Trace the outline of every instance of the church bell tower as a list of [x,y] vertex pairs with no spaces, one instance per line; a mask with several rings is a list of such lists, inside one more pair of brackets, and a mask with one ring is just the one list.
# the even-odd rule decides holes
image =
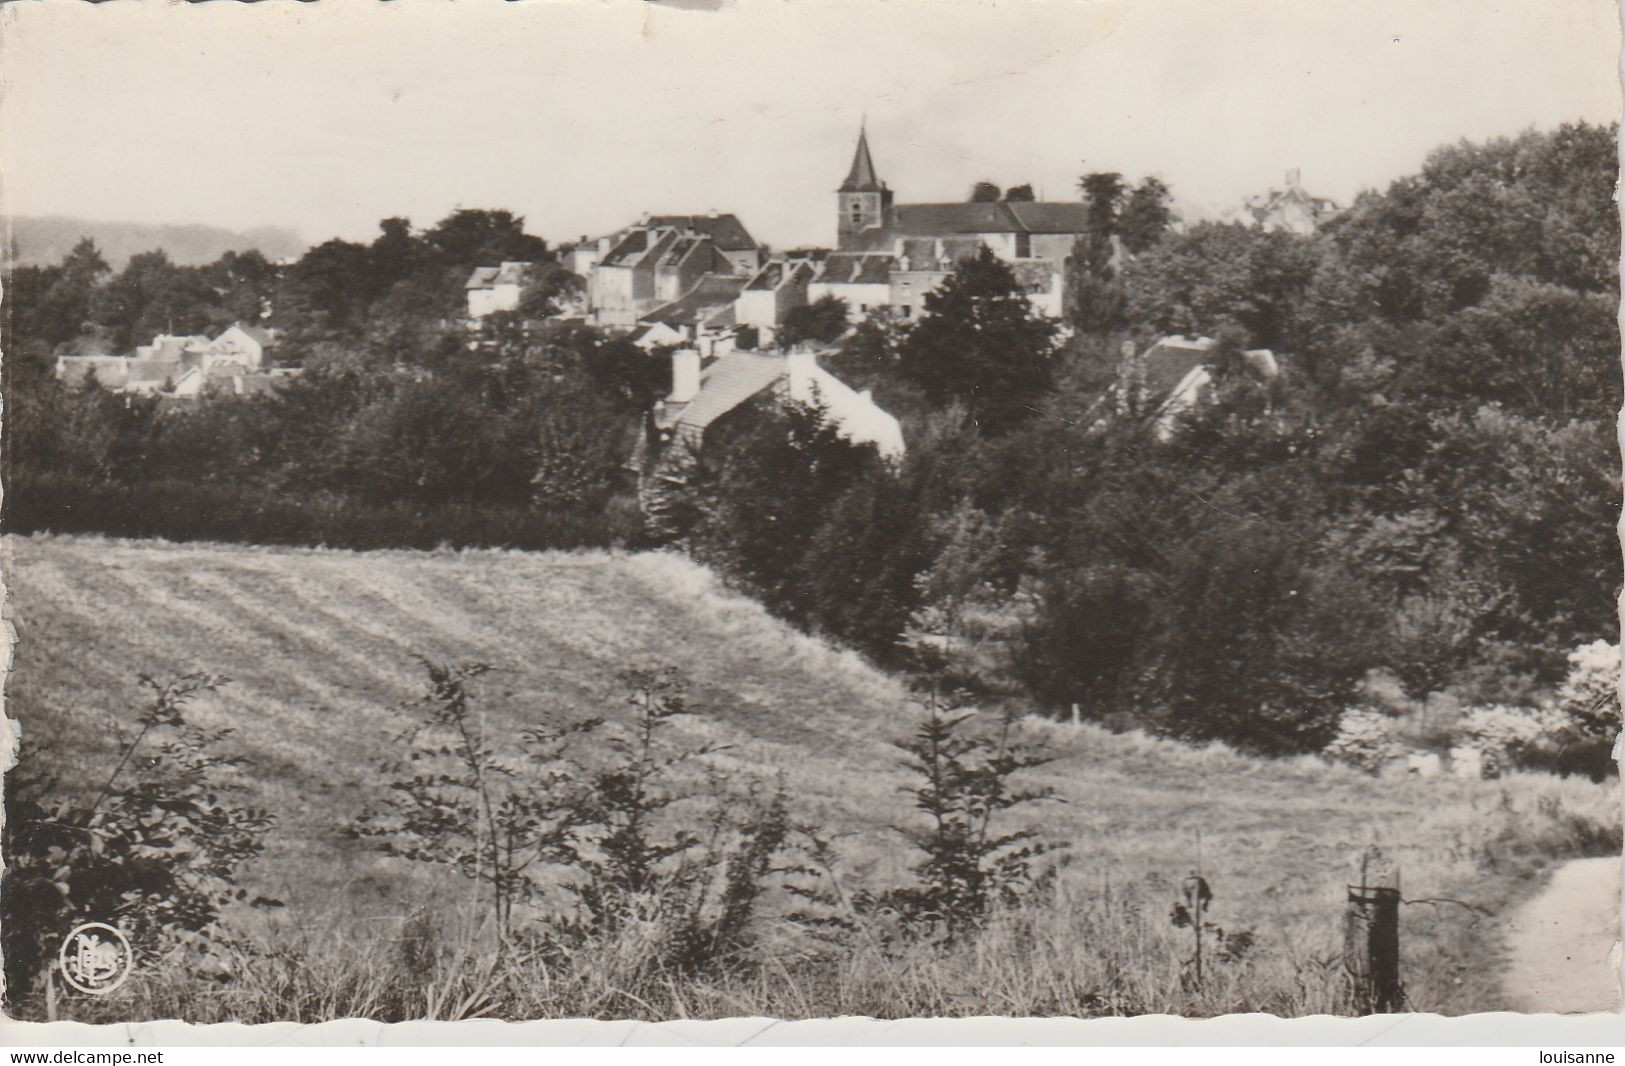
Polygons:
[[861,245],[861,236],[864,232],[885,226],[892,201],[892,192],[878,179],[868,145],[865,130],[861,130],[849,173],[838,190],[837,247],[843,250]]

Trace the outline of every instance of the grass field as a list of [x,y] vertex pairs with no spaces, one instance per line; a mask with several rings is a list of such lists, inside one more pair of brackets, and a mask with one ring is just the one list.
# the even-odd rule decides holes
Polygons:
[[[232,684],[197,707],[198,719],[235,728],[234,748],[253,759],[249,795],[278,816],[265,856],[248,871],[252,890],[288,901],[261,935],[386,945],[399,920],[433,895],[452,926],[462,882],[438,880],[371,851],[344,831],[346,822],[381,791],[374,770],[406,723],[396,706],[421,691],[414,655],[487,661],[500,668],[482,683],[483,713],[515,730],[548,714],[613,713],[621,696],[615,674],[630,666],[681,666],[698,713],[681,727],[697,739],[729,743],[718,764],[736,775],[784,776],[796,816],[840,833],[844,878],[853,884],[892,884],[909,858],[888,826],[911,816],[891,740],[909,733],[916,715],[901,684],[852,655],[790,630],[686,560],[671,555],[372,552],[276,549],[41,536],[6,540],[7,611],[18,641],[5,701],[32,746],[69,780],[103,778],[116,744],[112,723],[129,721],[137,675],[202,670],[230,675]],[[861,952],[815,981],[769,981],[673,991],[663,1004],[600,999],[602,1015],[1017,1014],[1120,1009],[1087,997],[1105,965],[1135,969],[1136,1007],[1207,1013],[1254,1009],[1296,1014],[1335,1009],[1343,886],[1363,846],[1376,842],[1401,864],[1407,897],[1454,897],[1497,911],[1533,892],[1544,864],[1594,849],[1619,818],[1613,787],[1525,774],[1496,781],[1374,779],[1309,758],[1269,761],[1086,727],[1032,723],[1059,757],[1042,774],[1066,802],[1041,810],[1045,835],[1067,842],[1072,857],[1048,912],[1009,916],[979,946],[914,957]],[[1404,908],[1406,977],[1412,1007],[1451,1013],[1500,1008],[1495,918],[1446,904]],[[1181,879],[1198,867],[1214,888],[1213,921],[1256,934],[1256,951],[1197,994],[1181,987],[1179,955],[1187,942],[1165,920]],[[192,1011],[198,1021],[245,1015],[245,1000],[131,1001],[95,1009]],[[492,1013],[580,1013],[583,1002],[535,995]],[[364,999],[314,1001],[299,1017],[368,1012]],[[307,959],[311,981],[344,981],[339,961],[329,976]]]

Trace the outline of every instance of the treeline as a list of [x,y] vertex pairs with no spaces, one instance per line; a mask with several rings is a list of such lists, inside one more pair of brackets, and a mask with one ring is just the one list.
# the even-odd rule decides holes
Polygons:
[[[464,210],[419,233],[403,219],[386,219],[371,245],[331,240],[284,268],[235,252],[206,267],[178,267],[158,252],[136,257],[114,274],[86,242],[55,267],[19,269],[10,280],[6,321],[6,520],[9,528],[361,547],[499,544],[535,548],[601,544],[637,536],[637,516],[623,470],[639,414],[666,381],[666,369],[637,348],[575,324],[523,325],[526,315],[504,315],[476,335],[462,324],[463,285],[474,266],[516,259],[537,264],[523,302],[530,318],[541,318],[575,283],[548,245],[507,212]],[[265,310],[281,333],[275,359],[304,371],[269,397],[211,397],[185,404],[62,385],[51,376],[54,355],[80,351],[122,352],[158,332],[193,332],[260,318]]]
[[[962,264],[909,329],[881,321],[858,327],[828,362],[904,421],[908,456],[895,467],[846,442],[807,411],[752,410],[717,430],[674,526],[680,542],[797,624],[847,640],[880,660],[991,688],[1011,687],[1091,717],[1276,753],[1322,749],[1374,670],[1385,670],[1418,701],[1450,688],[1471,701],[1517,701],[1557,682],[1575,645],[1615,636],[1619,475],[1611,422],[1620,405],[1615,130],[1581,125],[1435,152],[1421,173],[1365,196],[1311,238],[1228,225],[1170,226],[1164,189],[1096,174],[1080,183],[1095,226],[1075,250],[1067,338],[1031,311],[1006,266],[989,255]],[[356,546],[474,544],[538,547],[637,542],[644,534],[626,465],[642,409],[667,386],[665,361],[590,329],[500,318],[478,338],[450,324],[471,266],[514,258],[549,264],[552,251],[502,212],[462,212],[421,234],[392,219],[371,246],[332,241],[272,275],[267,299],[304,376],[274,397],[214,400],[162,413],[150,402],[57,386],[46,372],[49,354],[110,323],[98,315],[115,283],[78,252],[13,289],[8,336],[7,499],[9,527]],[[1122,355],[1172,331],[1218,337],[1206,399],[1170,426],[1155,402],[1112,393]],[[545,269],[525,300],[531,318],[566,292],[563,271]],[[1248,371],[1245,349],[1273,349],[1281,372],[1267,381]],[[152,324],[150,302],[129,329]]]

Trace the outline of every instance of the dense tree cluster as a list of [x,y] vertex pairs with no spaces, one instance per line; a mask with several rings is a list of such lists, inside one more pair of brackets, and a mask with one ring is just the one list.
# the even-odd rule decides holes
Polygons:
[[[909,455],[899,468],[859,468],[842,494],[826,486],[801,516],[774,581],[738,570],[787,616],[843,634],[876,654],[918,661],[923,646],[987,681],[1018,682],[1045,702],[1187,738],[1219,737],[1261,752],[1319,749],[1375,671],[1386,671],[1417,701],[1450,688],[1470,700],[1499,700],[1559,681],[1570,648],[1615,634],[1614,597],[1620,581],[1613,527],[1620,487],[1611,420],[1620,400],[1613,129],[1576,126],[1510,140],[1441,149],[1420,174],[1362,198],[1314,237],[1213,223],[1173,230],[1165,189],[1149,182],[1128,190],[1117,175],[1087,175],[1081,185],[1100,228],[1078,244],[1100,269],[1083,271],[1072,301],[1074,336],[1060,349],[1021,316],[1012,284],[987,260],[963,264],[912,330],[876,325],[853,332],[832,364],[905,416]],[[1210,397],[1166,434],[1152,411],[1124,411],[1107,395],[1125,340],[1136,350],[1168,332],[1218,336]],[[1271,347],[1282,372],[1268,383],[1242,371],[1241,350]],[[791,492],[782,469],[766,484],[738,484],[732,508],[758,493]],[[823,604],[861,603],[839,618]]]
[[[1010,688],[1099,719],[1278,753],[1322,748],[1375,670],[1420,701],[1446,689],[1491,702],[1558,682],[1572,647],[1615,634],[1619,476],[1611,420],[1620,403],[1614,130],[1581,125],[1437,151],[1420,173],[1364,196],[1312,237],[1211,223],[1176,228],[1163,184],[1091,173],[1080,184],[1093,224],[1076,248],[1066,336],[1032,312],[1008,266],[989,254],[961,263],[913,325],[877,320],[847,330],[838,301],[809,306],[789,326],[795,337],[841,340],[827,365],[904,420],[908,456],[891,465],[824,426],[814,410],[753,409],[713,436],[692,483],[684,544],[796,623],[843,638],[880,659],[954,674],[957,682]],[[13,523],[30,529],[99,522],[109,531],[364,543],[594,544],[636,535],[623,467],[640,413],[665,384],[665,365],[596,330],[500,315],[477,337],[446,323],[473,263],[552,257],[511,215],[463,212],[420,234],[391,219],[371,246],[329,241],[282,270],[241,257],[182,274],[149,256],[113,276],[90,247],[13,280],[8,339],[42,359],[100,330],[138,335],[158,320],[208,324],[268,299],[307,373],[276,398],[214,401],[162,415],[147,402],[64,388],[11,366],[8,505]],[[1173,422],[1110,392],[1122,354],[1172,332],[1218,336],[1205,400]],[[541,310],[568,296],[566,281],[543,269],[529,298]],[[1281,372],[1267,381],[1248,371],[1243,351],[1272,348]],[[177,528],[213,508],[224,511],[207,529]]]
[[[549,312],[574,286],[545,243],[508,212],[460,210],[426,231],[414,232],[405,219],[386,219],[371,245],[329,240],[285,268],[234,252],[203,268],[175,267],[160,252],[137,256],[116,275],[86,243],[55,267],[18,269],[6,324],[7,396],[8,521],[17,528],[98,529],[116,533],[345,544],[511,543],[532,546],[599,542],[636,533],[624,468],[638,414],[665,383],[665,368],[631,345],[574,323],[544,322],[523,310]],[[271,396],[217,396],[186,404],[63,385],[49,375],[53,355],[84,350],[120,352],[158,332],[201,331],[259,318],[264,309],[284,335],[276,356],[304,372]],[[463,285],[474,266],[507,260],[535,263],[519,313],[492,315],[477,333],[462,323]]]

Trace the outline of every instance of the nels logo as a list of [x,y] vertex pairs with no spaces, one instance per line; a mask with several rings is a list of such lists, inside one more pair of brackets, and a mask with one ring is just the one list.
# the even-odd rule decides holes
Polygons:
[[64,939],[59,954],[60,971],[68,984],[79,991],[90,994],[105,994],[114,990],[129,976],[133,962],[133,955],[128,941],[118,928],[94,921],[77,927]]

